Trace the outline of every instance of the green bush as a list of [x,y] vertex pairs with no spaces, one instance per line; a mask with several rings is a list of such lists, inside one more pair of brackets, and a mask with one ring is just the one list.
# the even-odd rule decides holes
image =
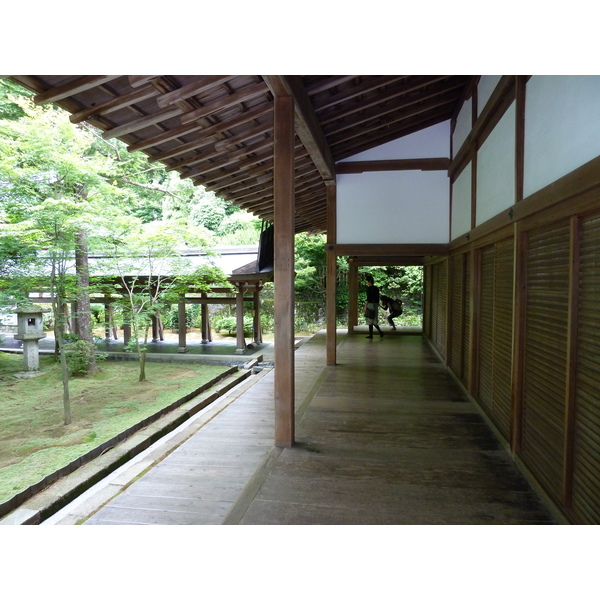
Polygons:
[[[87,374],[92,357],[95,356],[95,361],[107,359],[107,353],[98,353],[94,344],[92,344],[84,340],[73,339],[66,341],[64,348],[69,375],[74,376],[83,375]],[[71,333],[71,338],[74,336]]]
[[[215,331],[227,331],[228,335],[231,335],[237,332],[237,318],[234,316],[218,316],[213,320],[212,325]],[[243,317],[244,331],[247,334],[251,334],[253,330],[253,318],[247,315]]]

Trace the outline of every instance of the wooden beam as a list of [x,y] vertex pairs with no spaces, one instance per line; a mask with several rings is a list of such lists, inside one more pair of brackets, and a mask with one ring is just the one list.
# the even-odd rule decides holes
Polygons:
[[378,257],[351,256],[352,262],[358,266],[367,266],[371,267],[380,266],[420,266],[424,264],[424,260],[423,256],[400,256]]
[[217,123],[211,126],[207,126],[203,123],[190,123],[170,130],[155,137],[135,143],[129,146],[128,150],[133,151],[146,149],[152,146],[158,145],[176,138],[201,130],[200,135],[203,138],[217,134],[257,118],[271,115],[272,111],[270,107],[259,106],[257,108],[242,112],[238,116],[227,119],[226,121]]
[[207,105],[184,114],[181,118],[182,124],[186,124],[194,121],[200,118],[203,118],[234,105],[251,100],[262,95],[268,95],[268,90],[263,83],[257,83],[240,89],[236,92],[213,102]]
[[207,76],[160,96],[157,100],[158,106],[163,108],[176,103],[187,99],[193,96],[200,91],[205,92],[227,81],[232,76],[215,75],[217,76]]
[[289,447],[293,445],[295,436],[295,373],[294,350],[294,219],[295,215],[294,188],[294,101],[293,97],[277,96],[275,100],[275,148],[274,247],[274,276],[275,362],[277,366],[274,372],[275,420],[275,445],[281,447]]
[[68,97],[98,86],[118,78],[118,76],[97,75],[99,76],[87,76],[81,77],[67,84],[56,87],[34,96],[34,103],[39,105],[49,103],[54,103]]
[[382,171],[417,170],[425,171],[442,170],[446,171],[450,163],[450,158],[439,158],[407,159],[347,162],[336,164],[336,174],[350,174],[367,172]]
[[145,84],[158,77],[161,77],[158,75],[129,75],[128,77],[130,86],[134,88],[140,87]]
[[275,97],[282,97],[291,96],[294,100],[295,110],[296,132],[305,147],[326,184],[331,185],[335,184],[335,166],[332,154],[306,91],[299,76],[262,76]]
[[159,91],[152,85],[148,85],[134,90],[132,92],[118,96],[105,102],[86,109],[81,110],[72,114],[68,119],[74,124],[78,123],[88,119],[106,115],[139,102],[143,101],[158,95]]
[[448,244],[335,244],[335,252],[337,256],[352,256],[356,255],[377,257],[394,256],[442,256],[448,254]]
[[120,126],[115,127],[106,131],[102,134],[102,138],[106,140],[116,138],[148,127],[182,114],[183,110],[180,108],[168,108],[133,120]]

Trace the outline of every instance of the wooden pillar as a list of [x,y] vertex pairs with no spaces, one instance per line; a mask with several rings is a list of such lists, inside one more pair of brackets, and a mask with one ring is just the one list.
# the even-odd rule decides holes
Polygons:
[[354,331],[354,327],[358,325],[358,266],[354,263],[352,259],[349,259],[348,282],[348,332],[351,333]]
[[160,341],[164,341],[164,328],[162,320],[160,313],[158,316],[157,314],[157,320],[158,336]]
[[118,327],[115,322],[114,313],[114,308],[112,304],[109,304],[108,307],[109,319],[112,329],[112,334],[114,339],[118,341]]
[[295,440],[295,372],[294,349],[294,244],[295,222],[294,155],[294,102],[291,96],[276,96],[274,116],[274,303],[275,329],[274,341],[275,353],[274,386],[275,410],[275,445],[279,447],[291,447]]
[[111,309],[110,304],[104,304],[104,313],[105,335],[105,340],[110,342],[111,336]]
[[[211,336],[209,320],[208,315],[208,305],[205,303],[201,303],[201,337],[202,335],[201,343],[205,344],[211,341]],[[201,297],[203,298],[207,298],[207,294],[202,292]]]
[[235,285],[237,289],[236,294],[236,335],[237,343],[236,354],[243,354],[246,350],[246,345],[244,333],[244,324],[243,320],[244,312],[244,299],[245,283],[240,283]]
[[334,184],[327,187],[327,244],[329,249],[327,253],[326,280],[326,353],[327,365],[336,365],[336,303],[337,281],[337,256],[335,251],[336,235],[336,188]]
[[157,315],[151,315],[152,340],[152,342],[158,342],[159,339],[158,334],[158,320],[156,316]]
[[178,324],[179,342],[178,353],[183,353],[187,352],[186,341],[186,332],[187,328],[186,321],[186,306],[185,302],[178,302]]
[[260,315],[260,291],[261,287],[260,284],[257,284],[254,291],[253,296],[253,328],[254,342],[258,344],[262,343],[262,329]]

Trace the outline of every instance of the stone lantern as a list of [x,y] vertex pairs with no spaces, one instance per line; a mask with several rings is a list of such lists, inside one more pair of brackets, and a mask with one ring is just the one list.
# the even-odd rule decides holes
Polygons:
[[25,369],[26,372],[35,372],[39,370],[39,340],[46,337],[46,335],[43,330],[43,309],[33,306],[17,308],[17,333],[14,338],[23,342],[23,353]]

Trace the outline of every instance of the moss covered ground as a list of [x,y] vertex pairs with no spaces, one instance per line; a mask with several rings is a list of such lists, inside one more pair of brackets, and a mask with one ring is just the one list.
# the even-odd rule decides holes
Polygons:
[[98,373],[84,378],[71,378],[69,386],[72,420],[69,425],[64,425],[63,390],[60,367],[51,357],[40,357],[40,369],[44,374],[30,379],[17,379],[14,374],[23,370],[23,356],[0,353],[0,503],[5,501],[108,440],[225,372],[229,367],[221,365],[159,363],[150,361],[146,366],[147,382],[138,382],[139,368],[137,362],[104,361],[100,363]]

